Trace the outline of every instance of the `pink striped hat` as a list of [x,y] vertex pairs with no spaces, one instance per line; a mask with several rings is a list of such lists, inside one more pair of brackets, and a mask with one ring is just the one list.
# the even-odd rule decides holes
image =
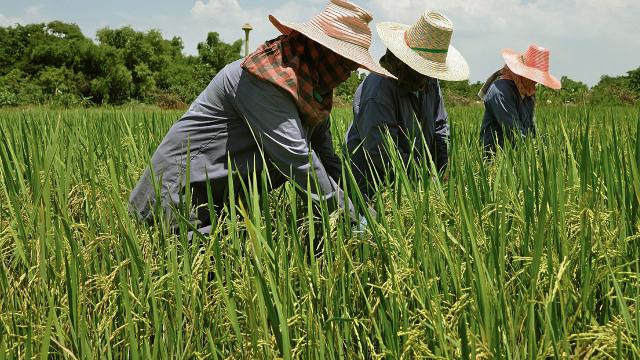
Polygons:
[[390,77],[394,77],[375,61],[369,51],[372,39],[371,30],[368,25],[373,19],[370,13],[349,1],[339,0],[330,0],[325,10],[306,23],[295,23],[282,21],[270,14],[269,19],[272,23],[281,33],[288,35],[294,30],[303,34],[312,40],[328,48],[338,54],[352,61],[373,72]]
[[561,82],[555,77],[549,73],[550,53],[548,49],[532,44],[531,44],[525,53],[521,54],[509,49],[502,50],[502,56],[510,70],[519,75],[548,87],[556,90],[561,88]]

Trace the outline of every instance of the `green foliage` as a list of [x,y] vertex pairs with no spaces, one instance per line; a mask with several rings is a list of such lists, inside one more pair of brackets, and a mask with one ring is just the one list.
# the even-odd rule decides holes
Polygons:
[[77,93],[77,83],[82,81],[81,75],[79,76],[71,70],[65,67],[58,68],[54,67],[44,67],[38,74],[37,82],[43,90],[45,94],[54,95],[65,93]]
[[558,90],[554,90],[538,84],[538,87],[536,93],[536,97],[539,103],[548,104],[586,104],[589,99],[589,87],[585,84],[581,82],[573,80],[565,76],[561,78],[562,89]]
[[229,63],[241,58],[240,52],[243,44],[242,40],[238,40],[231,44],[227,44],[221,41],[217,32],[209,32],[206,41],[198,44],[197,47],[200,59],[202,63],[207,64],[216,72],[220,71],[225,66]]
[[[562,88],[558,90],[553,90],[539,84],[536,94],[538,104],[553,105],[568,104],[621,105],[634,105],[640,100],[640,68],[629,72],[629,76],[612,77],[603,76],[598,84],[591,89],[584,83],[570,79],[566,76],[561,77]],[[483,84],[481,83],[470,84],[466,81],[458,82],[451,82],[441,81],[440,83],[447,105],[467,105],[479,102],[477,94]]]
[[77,25],[54,21],[47,24],[18,25],[11,27],[0,27],[0,106],[39,104],[47,103],[71,106],[81,104],[121,104],[133,101],[152,103],[161,98],[163,104],[170,98],[173,107],[189,103],[202,91],[219,69],[228,63],[240,58],[241,40],[229,45],[221,41],[217,33],[209,33],[206,42],[199,44],[200,57],[185,56],[182,52],[183,46],[181,38],[164,39],[158,30],[139,32],[130,27],[115,29],[104,28],[97,31],[97,43],[84,36]]
[[346,103],[350,104],[357,89],[361,82],[366,78],[366,74],[354,71],[347,80],[336,87],[334,94]]
[[640,97],[639,95],[635,93],[631,87],[631,82],[629,77],[620,76],[618,77],[603,76],[598,84],[591,90],[589,98],[591,104],[608,105],[627,105],[636,103]]
[[42,103],[45,98],[44,92],[41,86],[38,85],[36,80],[31,78],[27,73],[19,69],[13,69],[6,75],[0,78],[0,87],[3,88],[7,98],[13,99],[12,103],[4,105],[14,105],[37,104]]
[[167,90],[157,92],[157,94],[172,94],[179,103],[186,104],[192,102],[195,98],[209,83],[216,73],[212,66],[206,63],[195,63],[193,64],[182,64],[169,67],[163,70],[158,76],[161,80],[162,88]]
[[156,86],[156,82],[154,77],[154,73],[149,67],[146,63],[143,62],[135,65],[132,74],[132,78],[134,85],[133,93],[133,97],[139,99],[145,99],[155,90]]
[[629,80],[629,85],[633,92],[634,91],[637,96],[640,97],[640,66],[636,69],[628,72]]
[[110,71],[105,76],[97,77],[91,81],[91,88],[93,97],[97,103],[107,104],[105,103],[120,104],[126,102],[129,98],[133,83],[131,72],[122,64],[118,64],[110,68]]
[[174,38],[170,40],[163,39],[161,33],[157,30],[151,30],[147,32],[139,32],[130,27],[125,27],[118,29],[112,29],[106,28],[98,30],[96,36],[98,40],[98,44],[110,46],[118,50],[124,64],[128,69],[132,69],[141,64],[145,64],[150,71],[157,72],[166,67],[172,62],[183,60],[182,52],[183,48],[182,41],[178,38]]
[[[116,29],[104,28],[96,32],[97,43],[85,36],[76,24],[53,21],[46,23],[0,27],[0,106],[43,104],[75,105],[102,104],[122,104],[130,102],[154,103],[173,108],[182,107],[194,100],[216,74],[227,64],[241,58],[243,41],[239,40],[229,44],[222,41],[218,33],[209,31],[205,40],[197,45],[198,56],[183,55],[183,41],[178,37],[166,40],[158,30],[138,31],[129,26]],[[640,68],[628,72],[628,76],[614,77],[604,76],[598,85],[589,90],[585,84],[562,77],[562,91],[554,91],[541,87],[538,93],[539,104],[577,104],[586,103],[616,105],[635,104],[640,100]],[[447,105],[466,105],[478,103],[477,93],[482,83],[440,81]],[[336,105],[349,105],[364,75],[354,72],[349,79],[335,89]]]
[[5,106],[11,106],[18,105],[18,98],[16,94],[5,87],[4,86],[0,86],[0,107]]
[[483,84],[478,82],[473,84],[471,84],[467,81],[447,82],[449,81],[439,81],[439,82],[446,104],[468,105],[479,102],[479,99],[477,95]]

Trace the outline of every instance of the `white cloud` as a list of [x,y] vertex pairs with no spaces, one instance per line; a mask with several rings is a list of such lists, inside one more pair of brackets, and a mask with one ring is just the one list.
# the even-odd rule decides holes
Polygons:
[[215,18],[225,20],[229,18],[229,16],[234,17],[245,14],[245,12],[240,6],[237,0],[214,0],[204,1],[198,0],[196,2],[191,10],[192,15],[197,18]]

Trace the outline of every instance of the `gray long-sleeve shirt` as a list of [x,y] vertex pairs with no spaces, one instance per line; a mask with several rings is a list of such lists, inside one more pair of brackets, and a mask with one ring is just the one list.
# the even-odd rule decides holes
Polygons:
[[486,151],[494,151],[497,146],[503,147],[505,139],[512,141],[514,133],[519,135],[523,138],[529,135],[535,135],[536,129],[534,119],[535,97],[526,97],[522,98],[515,83],[512,80],[498,79],[490,86],[483,99],[485,107],[484,115],[480,133]]
[[357,181],[363,191],[369,195],[368,180],[373,172],[382,178],[389,165],[389,160],[384,143],[384,134],[388,130],[403,160],[406,164],[412,155],[418,159],[422,154],[422,136],[438,170],[444,169],[448,162],[448,149],[449,127],[448,118],[438,80],[429,77],[426,90],[417,92],[412,92],[400,86],[395,79],[387,78],[371,73],[356,91],[353,102],[354,119],[348,131],[346,140],[351,159],[352,168]]
[[[236,191],[240,190],[239,179],[247,180],[253,171],[260,173],[266,164],[272,182],[270,187],[278,187],[285,182],[283,174],[295,180],[302,189],[307,189],[307,179],[315,174],[318,186],[311,185],[313,199],[327,198],[330,210],[344,206],[343,194],[336,181],[341,174],[341,163],[334,151],[328,121],[312,129],[304,128],[293,99],[285,91],[270,83],[263,81],[243,70],[239,59],[223,68],[192,104],[187,112],[170,129],[152,157],[151,168],[146,170],[132,192],[130,198],[130,209],[143,220],[150,220],[157,206],[152,173],[160,186],[160,205],[165,215],[170,215],[174,209],[180,206],[186,183],[187,153],[189,157],[189,177],[194,207],[207,203],[207,179],[210,183],[215,205],[221,205],[227,200],[228,172],[232,170]],[[197,225],[207,225],[209,213],[205,209],[191,215]],[[348,207],[354,217],[351,203]],[[227,165],[230,157],[232,169]]]

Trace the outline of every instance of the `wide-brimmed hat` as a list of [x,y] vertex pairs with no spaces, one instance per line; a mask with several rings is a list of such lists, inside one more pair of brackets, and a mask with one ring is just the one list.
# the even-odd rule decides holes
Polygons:
[[328,48],[334,52],[352,61],[373,72],[386,76],[393,76],[375,61],[369,51],[372,41],[371,30],[368,25],[373,19],[369,12],[348,1],[338,0],[331,0],[323,12],[319,14],[309,21],[304,23],[295,23],[283,21],[270,14],[269,19],[272,23],[281,33],[288,35],[294,30],[301,33],[316,42]]
[[502,55],[509,69],[516,74],[541,84],[552,89],[561,89],[561,83],[558,79],[549,73],[550,53],[548,49],[532,44],[523,55],[511,49],[502,49]]
[[382,41],[391,52],[404,63],[423,75],[447,81],[455,81],[468,80],[470,73],[469,66],[460,52],[450,45],[453,29],[453,24],[446,16],[435,11],[426,11],[414,25],[410,26],[398,23],[388,22],[377,24],[377,31]]

